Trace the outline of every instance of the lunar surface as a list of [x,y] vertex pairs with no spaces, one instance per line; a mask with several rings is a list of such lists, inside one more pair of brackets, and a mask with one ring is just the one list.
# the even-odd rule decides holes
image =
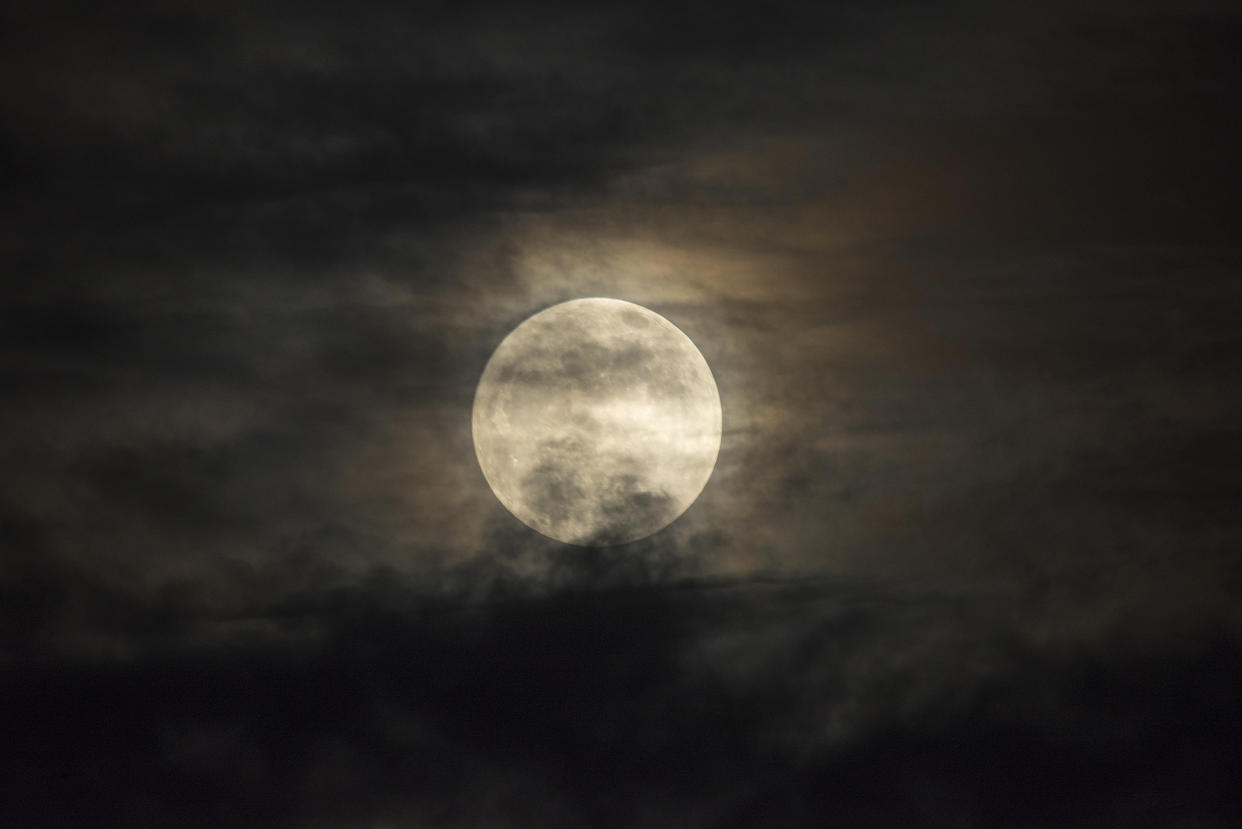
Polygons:
[[607,546],[637,540],[661,530],[683,513],[700,494],[714,469],[721,438],[721,405],[714,378],[703,356],[687,336],[662,316],[633,303],[608,298],[588,298],[561,303],[529,317],[503,340],[487,364],[477,387],[472,421],[475,450],[484,475],[500,502],[527,526],[553,539],[582,546]]

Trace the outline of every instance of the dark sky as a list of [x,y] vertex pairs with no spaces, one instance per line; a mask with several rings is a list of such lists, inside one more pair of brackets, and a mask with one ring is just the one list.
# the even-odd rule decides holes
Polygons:
[[[6,2],[0,23],[0,389],[0,826],[248,827],[1221,827],[1241,824],[1242,689],[1242,13],[1229,2],[1149,2],[728,4],[98,3]],[[665,316],[695,340],[715,372],[726,421],[718,467],[696,505],[662,533],[620,548],[575,548],[535,535],[504,510],[481,477],[469,430],[474,386],[492,350],[521,319],[560,300],[603,295],[639,302]]]

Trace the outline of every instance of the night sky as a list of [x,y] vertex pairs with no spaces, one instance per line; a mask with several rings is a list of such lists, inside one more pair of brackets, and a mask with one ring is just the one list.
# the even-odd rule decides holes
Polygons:
[[[1242,11],[1226,1],[685,4],[18,2],[0,14],[0,633],[0,825],[18,827],[1140,827],[1242,826]],[[697,503],[663,532],[621,547],[577,548],[537,535],[504,510],[480,472],[470,432],[474,388],[492,351],[521,320],[557,302],[590,295],[629,299],[663,315],[693,339],[714,371],[725,418],[719,463]]]

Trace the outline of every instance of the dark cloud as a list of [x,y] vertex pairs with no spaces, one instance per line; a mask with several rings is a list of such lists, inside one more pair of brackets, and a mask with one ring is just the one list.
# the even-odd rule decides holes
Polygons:
[[[1242,677],[1242,655],[1232,634],[1191,627],[1149,642],[1150,633],[1115,631],[1086,652],[1069,643],[1035,643],[1029,633],[1034,618],[989,598],[899,592],[859,583],[633,584],[601,590],[581,568],[574,589],[470,604],[427,598],[379,572],[370,587],[314,596],[313,614],[264,616],[289,635],[268,643],[238,634],[213,647],[157,650],[121,661],[34,666],[5,675],[6,729],[22,798],[4,806],[9,821],[208,825],[340,825],[371,821],[537,825],[552,815],[592,825],[814,825],[827,812],[848,826],[908,820],[924,825],[1117,825],[1190,818],[1222,827],[1237,817],[1227,767],[1239,734],[1230,714]],[[196,622],[226,628],[232,620],[198,618]],[[146,627],[153,645],[164,635]]]
[[564,325],[566,344],[544,347],[537,345],[527,346],[522,362],[505,365],[497,376],[498,381],[505,383],[514,382],[538,387],[554,380],[572,388],[579,388],[588,393],[605,392],[615,385],[626,387],[647,377],[643,370],[654,364],[657,353],[644,343],[629,343],[618,346],[612,346],[589,338],[589,334],[574,324]]

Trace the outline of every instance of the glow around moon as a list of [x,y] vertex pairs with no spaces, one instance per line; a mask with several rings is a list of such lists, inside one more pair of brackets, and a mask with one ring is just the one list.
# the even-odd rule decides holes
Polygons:
[[641,306],[616,299],[588,298],[558,304],[530,317],[505,337],[487,364],[476,390],[472,421],[475,450],[485,478],[502,504],[527,526],[553,539],[585,546],[605,546],[637,540],[659,531],[681,515],[698,497],[714,469],[721,438],[721,406],[716,384],[705,359],[690,339],[665,318]]

